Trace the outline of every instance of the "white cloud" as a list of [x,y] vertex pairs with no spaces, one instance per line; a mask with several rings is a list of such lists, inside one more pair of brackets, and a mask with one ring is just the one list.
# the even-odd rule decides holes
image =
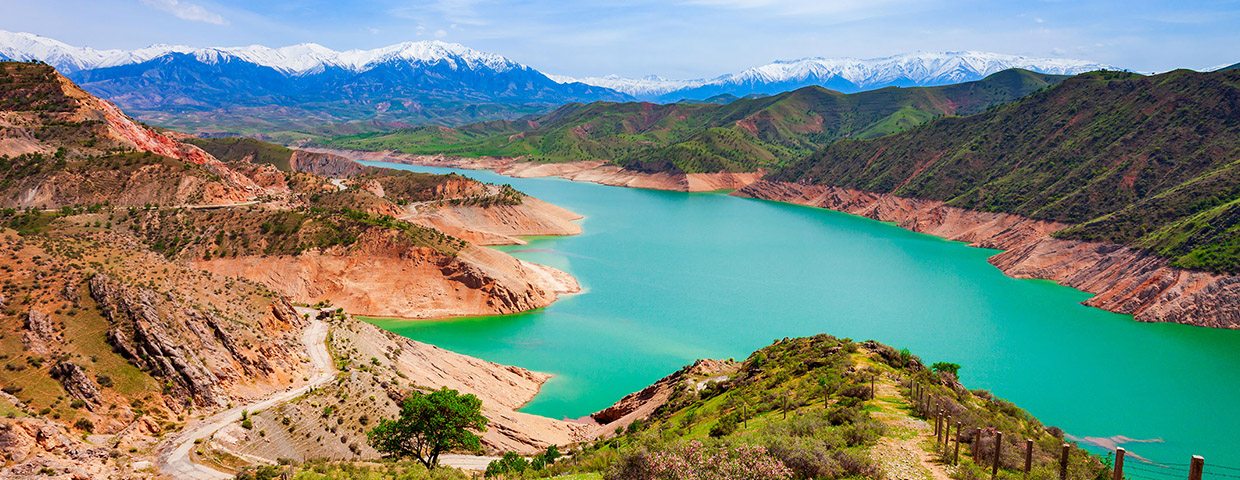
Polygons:
[[440,29],[441,30],[436,30],[433,35],[437,38],[444,38],[447,34],[448,33],[444,30]]
[[202,6],[185,2],[178,0],[140,0],[143,4],[172,14],[179,18],[187,20],[204,22],[219,25],[227,25],[228,23],[221,15],[208,11]]

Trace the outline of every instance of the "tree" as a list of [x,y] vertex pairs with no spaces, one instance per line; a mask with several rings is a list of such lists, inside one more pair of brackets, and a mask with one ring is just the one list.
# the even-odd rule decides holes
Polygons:
[[433,468],[437,465],[440,454],[446,451],[461,449],[473,451],[481,451],[480,438],[473,431],[483,432],[488,422],[480,413],[481,401],[471,393],[463,395],[456,391],[445,387],[429,394],[415,391],[402,402],[400,417],[394,420],[382,418],[376,427],[367,433],[369,444],[386,456],[400,458],[412,456],[428,468]]
[[957,376],[958,372],[961,367],[959,364],[952,363],[946,362],[937,362],[931,365],[931,369],[939,373],[950,373],[953,377]]

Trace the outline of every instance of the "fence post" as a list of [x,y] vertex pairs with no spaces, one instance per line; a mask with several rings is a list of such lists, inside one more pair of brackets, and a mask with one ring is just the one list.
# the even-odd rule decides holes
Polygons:
[[934,426],[936,439],[937,444],[941,439],[941,427],[942,411],[938,410],[937,412],[933,412],[935,422]]
[[1025,463],[1024,472],[1027,477],[1031,470],[1033,449],[1034,447],[1034,443],[1033,439],[1026,439],[1026,448]]
[[951,423],[951,417],[950,413],[946,415],[944,422],[945,429],[945,433],[942,440],[943,446],[943,457],[947,459],[950,446]]
[[978,426],[974,431],[975,433],[973,441],[971,443],[971,455],[975,464],[980,464],[978,456],[979,456],[979,446],[981,438],[982,433],[982,429]]
[[992,469],[992,478],[997,478],[997,474],[1000,463],[1003,433],[997,430],[995,440],[994,459]]
[[955,438],[955,448],[952,463],[953,465],[958,464],[959,459],[960,445],[962,434],[962,429],[963,423],[958,421],[957,426],[957,434]]
[[1202,456],[1194,455],[1191,460],[1189,475],[1189,480],[1201,480],[1202,478],[1204,467],[1204,460]]
[[788,395],[786,391],[783,397],[783,419],[785,419],[786,421],[787,415],[787,407]]
[[1061,451],[1060,465],[1059,480],[1067,480],[1069,456],[1071,447],[1068,443],[1063,443]]
[[1126,450],[1122,447],[1116,447],[1113,476],[1113,480],[1123,480],[1123,467]]

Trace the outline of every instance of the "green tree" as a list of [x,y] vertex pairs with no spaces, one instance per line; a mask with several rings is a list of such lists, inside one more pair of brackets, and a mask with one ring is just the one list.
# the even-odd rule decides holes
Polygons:
[[471,393],[463,395],[456,391],[445,387],[429,394],[415,391],[402,402],[400,417],[394,420],[382,419],[376,427],[368,432],[368,444],[386,456],[400,458],[412,456],[428,468],[435,468],[441,453],[459,449],[474,451],[481,451],[480,439],[474,431],[483,432],[488,422],[480,413],[481,401]]
[[931,365],[931,369],[939,373],[949,373],[956,377],[961,366],[958,364],[946,362],[937,362]]

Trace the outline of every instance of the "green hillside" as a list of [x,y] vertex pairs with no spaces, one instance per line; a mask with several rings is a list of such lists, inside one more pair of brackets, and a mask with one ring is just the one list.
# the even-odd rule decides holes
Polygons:
[[423,154],[526,156],[533,161],[609,160],[635,170],[685,172],[747,171],[780,166],[841,138],[874,138],[908,129],[938,116],[973,114],[1055,84],[1065,77],[1009,69],[976,82],[937,87],[889,88],[846,95],[814,86],[768,97],[739,99],[725,104],[703,103],[687,104],[613,103],[569,104],[545,115],[518,121],[496,121],[472,124],[456,128],[424,127],[342,137],[329,142],[335,147],[365,150],[392,150]]
[[1205,73],[1180,70],[1153,76],[1116,72],[1097,72],[1073,77],[1050,89],[972,117],[939,119],[903,133],[877,139],[841,141],[769,175],[774,180],[823,184],[946,201],[949,205],[975,210],[1016,213],[1035,218],[1079,224],[1058,234],[1065,238],[1123,243],[1143,247],[1173,259],[1177,266],[1223,272],[1240,272],[1240,118],[1240,70]]
[[[1030,478],[1054,479],[1064,438],[1062,430],[1044,425],[1018,407],[983,390],[967,390],[949,370],[959,365],[938,363],[939,371],[928,368],[916,356],[873,341],[860,342],[823,335],[777,340],[723,373],[699,373],[693,365],[660,382],[672,390],[668,400],[652,414],[587,445],[572,457],[527,477],[598,473],[607,479],[670,479],[687,470],[698,474],[693,478],[808,479],[862,478],[941,478],[930,474],[931,467],[958,479],[990,478],[995,442],[993,433],[978,437],[977,428],[1003,432],[999,456],[1000,478],[1019,478],[1024,475],[1026,439],[1034,441]],[[963,426],[958,464],[952,466],[955,449],[948,456],[934,440],[934,418],[918,409],[917,392]],[[1110,472],[1097,457],[1073,447],[1069,459],[1069,478],[1109,478]]]
[[218,159],[229,162],[246,161],[261,164],[271,164],[283,171],[291,171],[290,162],[293,150],[277,145],[250,138],[191,138],[186,141],[206,151]]

